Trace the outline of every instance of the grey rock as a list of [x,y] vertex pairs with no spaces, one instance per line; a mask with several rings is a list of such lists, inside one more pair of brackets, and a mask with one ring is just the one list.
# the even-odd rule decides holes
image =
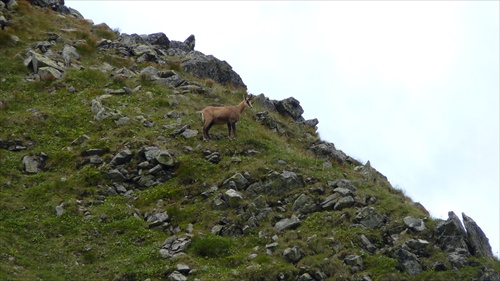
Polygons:
[[41,67],[50,67],[55,69],[60,72],[64,72],[64,69],[55,61],[33,51],[28,51],[28,58],[24,61],[24,65],[33,70],[36,75]]
[[[336,190],[339,188],[343,189],[347,189],[353,192],[357,191],[357,189],[355,185],[349,180],[341,179],[343,180],[329,181],[327,185],[333,188],[334,188],[334,192],[338,192]],[[346,191],[337,190],[341,193],[345,193]],[[349,195],[351,194],[347,194],[345,195]]]
[[198,130],[186,129],[182,134],[181,132],[181,136],[185,139],[188,139],[196,137],[198,134]]
[[440,248],[448,252],[454,252],[456,248],[468,249],[466,238],[466,232],[461,222],[454,212],[450,211],[448,214],[449,218],[445,221],[439,221],[436,225],[435,233],[437,238],[437,243]]
[[335,204],[334,209],[335,210],[341,210],[345,208],[352,207],[355,203],[355,201],[353,197],[351,196],[348,196],[340,198]]
[[155,45],[160,47],[166,50],[166,49],[170,48],[170,41],[166,35],[164,33],[160,32],[159,33],[155,33],[147,35],[148,36],[143,36],[144,41],[152,45]]
[[111,180],[115,182],[122,182],[126,181],[126,177],[117,169],[111,169],[113,170],[109,170],[106,175],[106,178]]
[[485,257],[489,259],[494,259],[491,247],[488,239],[480,227],[476,223],[473,219],[462,213],[462,216],[466,231],[467,231],[467,235],[470,246],[471,253],[474,255]]
[[287,248],[283,251],[283,255],[285,259],[285,260],[291,263],[295,263],[299,261],[303,256],[303,252],[301,251],[299,247],[295,246],[291,248]]
[[225,200],[229,205],[230,207],[234,208],[238,207],[241,203],[243,199],[243,197],[241,193],[233,189],[228,189],[224,194]]
[[59,79],[63,76],[62,72],[57,69],[53,67],[39,67],[38,70],[38,75],[39,75],[41,80],[45,80],[55,78],[55,79]]
[[360,237],[361,245],[364,248],[369,252],[374,254],[377,249],[371,242],[363,233]]
[[176,161],[174,157],[166,150],[160,150],[158,154],[155,158],[156,162],[163,166],[168,168],[172,168],[175,167]]
[[233,186],[237,190],[243,190],[247,187],[248,183],[248,181],[241,173],[237,173],[232,176],[224,181],[221,186],[221,188],[225,188],[225,189],[229,188]]
[[186,281],[189,279],[181,273],[177,271],[173,271],[168,277],[168,281]]
[[329,210],[334,209],[335,205],[341,197],[342,196],[338,193],[334,193],[326,197],[320,205],[322,209]]
[[287,230],[296,228],[300,225],[301,221],[300,220],[297,216],[293,215],[292,214],[291,218],[286,218],[279,221],[275,224],[274,228],[279,231]]
[[349,255],[344,258],[344,263],[347,265],[351,266],[351,272],[355,273],[364,269],[364,266],[362,257],[358,255]]
[[27,155],[22,158],[23,165],[24,169],[25,172],[29,174],[35,174],[40,172],[44,169],[48,156],[44,153],[40,153],[37,155]]
[[394,250],[394,255],[395,257],[400,263],[408,274],[413,276],[417,275],[423,271],[423,270],[418,260],[417,256],[401,247],[399,247]]
[[191,269],[188,265],[184,264],[177,264],[176,267],[178,272],[182,273],[183,274],[190,274],[188,273],[192,270]]
[[231,84],[236,87],[241,87],[246,89],[246,86],[243,82],[241,78],[232,68],[226,61],[221,61],[213,56],[209,55],[207,56],[200,52],[196,51],[192,51],[187,55],[186,59],[181,62],[181,68],[185,71],[197,77],[202,79],[207,78],[211,79],[223,85],[227,84]]
[[59,204],[61,205],[56,206],[55,211],[56,211],[56,215],[59,216],[63,215],[65,211],[64,207],[64,203]]
[[448,254],[448,260],[454,269],[458,269],[463,268],[469,265],[470,265],[470,261],[469,256],[470,254],[468,250],[463,248],[456,248],[455,250],[449,253]]
[[189,237],[185,236],[180,237],[174,236],[170,236],[172,237],[167,238],[163,244],[160,250],[162,257],[167,258],[171,258],[180,253],[186,251],[191,243],[191,239]]
[[126,149],[124,150],[123,150],[113,157],[113,158],[110,163],[111,165],[116,166],[124,164],[130,162],[132,159],[134,154],[133,153],[130,149]]
[[403,221],[407,227],[408,227],[414,231],[420,232],[421,231],[426,230],[425,225],[422,219],[415,218],[410,216],[408,216],[404,218]]
[[403,243],[402,247],[407,250],[416,255],[420,257],[422,256],[427,257],[429,257],[432,250],[432,246],[429,241],[428,241],[421,239],[410,239]]
[[74,59],[78,60],[80,57],[75,47],[71,46],[66,44],[63,49],[62,54],[64,61],[66,66],[69,66],[71,63],[73,59]]
[[377,213],[373,207],[365,207],[359,211],[354,219],[354,222],[362,225],[367,228],[377,228],[383,225],[387,220],[387,218]]
[[214,210],[225,210],[229,208],[229,204],[225,199],[224,195],[221,193],[219,193],[211,202],[211,208]]
[[85,135],[82,135],[77,138],[71,142],[72,147],[73,146],[77,146],[82,144],[86,141],[90,139],[90,137],[84,134]]
[[195,47],[195,37],[192,33],[183,43],[188,46],[191,51],[193,51]]
[[304,120],[302,116],[304,112],[303,108],[300,106],[300,102],[294,98],[293,97],[289,97],[289,98],[276,102],[275,106],[278,112],[283,115],[286,116],[292,117],[293,120],[298,121],[302,121]]
[[317,156],[326,158],[331,159],[341,164],[342,164],[346,161],[347,157],[345,153],[340,150],[336,149],[333,143],[320,142],[311,146],[309,149],[313,151]]

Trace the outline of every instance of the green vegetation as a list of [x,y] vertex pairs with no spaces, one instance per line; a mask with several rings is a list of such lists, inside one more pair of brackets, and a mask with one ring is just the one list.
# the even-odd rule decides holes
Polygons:
[[[377,247],[383,247],[386,231],[401,226],[402,218],[409,215],[421,218],[425,216],[402,191],[390,187],[388,183],[367,181],[354,169],[354,165],[332,162],[333,167],[325,167],[325,159],[318,158],[308,148],[320,138],[313,129],[297,124],[275,112],[268,114],[282,125],[283,133],[277,133],[255,120],[255,113],[266,110],[255,101],[253,110],[246,110],[238,124],[238,140],[226,140],[226,126],[216,126],[210,131],[216,140],[209,142],[201,142],[201,131],[196,138],[186,139],[171,134],[178,128],[176,119],[164,116],[174,110],[191,129],[201,130],[201,120],[197,112],[209,104],[238,104],[246,91],[229,86],[221,85],[211,79],[198,79],[184,72],[180,66],[181,57],[173,57],[164,65],[154,65],[160,70],[173,70],[187,80],[195,82],[209,89],[206,94],[188,93],[182,95],[174,94],[174,90],[140,75],[127,79],[99,70],[105,62],[118,69],[131,67],[137,62],[118,56],[113,52],[98,50],[96,44],[102,39],[114,40],[119,35],[103,26],[93,26],[87,21],[57,14],[51,10],[33,6],[24,0],[18,0],[18,6],[12,14],[15,24],[0,33],[0,141],[20,141],[26,149],[17,151],[0,148],[0,280],[166,280],[166,265],[172,270],[178,263],[185,263],[195,270],[192,276],[204,280],[275,280],[278,272],[291,281],[303,267],[313,271],[322,271],[334,280],[343,280],[352,274],[342,260],[348,254],[362,255],[365,266],[356,276],[369,275],[375,280],[468,280],[475,277],[482,263],[499,272],[500,262],[473,258],[472,266],[455,271],[436,272],[431,268],[434,261],[446,262],[446,257],[436,250],[431,257],[423,257],[424,272],[417,276],[407,276],[400,271],[398,261],[385,252],[369,254],[359,248],[359,236],[364,235]],[[285,196],[266,196],[272,214],[262,220],[256,228],[235,237],[212,235],[212,227],[222,221],[226,224],[243,224],[242,214],[249,209],[254,198],[244,197],[236,209],[214,210],[209,204],[221,190],[208,197],[202,193],[236,173],[247,173],[253,182],[265,181],[269,171],[294,171],[307,185],[303,188],[291,191]],[[369,197],[377,198],[373,205],[377,211],[390,217],[388,224],[380,231],[349,226],[360,206],[355,206],[338,211],[321,211],[302,218],[297,229],[279,232],[272,227],[279,219],[292,217],[292,201],[302,194],[315,194],[310,188],[327,186],[328,181],[350,179],[357,187],[357,202]],[[103,191],[113,183],[104,176],[114,155],[128,147],[137,153],[144,146],[156,146],[167,149],[175,156],[177,162],[172,171],[172,177],[151,187],[134,189],[131,196],[104,196]],[[57,33],[70,42],[78,41],[76,48],[81,57],[78,62],[83,69],[69,67],[61,79],[29,82],[24,79],[32,72],[23,64],[26,49],[47,38],[49,33]],[[102,104],[130,118],[129,124],[117,125],[115,116],[96,121],[90,107],[93,100],[106,94],[105,89],[138,88],[133,94],[102,97]],[[162,258],[159,250],[168,237],[185,235],[190,227],[191,244],[185,255],[169,259]],[[48,155],[45,170],[36,174],[24,173],[22,157],[41,153]],[[145,215],[161,209],[169,213],[168,225],[155,227],[145,220]],[[87,165],[81,153],[89,149],[102,149],[104,164],[99,166]],[[284,249],[298,245],[306,255],[295,264],[286,261],[282,254]],[[204,154],[206,150],[220,153],[221,161],[217,164],[208,162]],[[429,218],[424,236],[432,232],[436,223]],[[89,136],[81,145],[71,143],[82,135]],[[136,116],[142,116],[154,125],[145,127]],[[275,241],[279,244],[269,254],[265,246]],[[153,63],[142,62],[133,67],[141,69]],[[63,205],[64,213],[56,215],[56,206]],[[56,52],[62,50],[62,43],[52,46]],[[242,161],[232,161],[235,155]]]

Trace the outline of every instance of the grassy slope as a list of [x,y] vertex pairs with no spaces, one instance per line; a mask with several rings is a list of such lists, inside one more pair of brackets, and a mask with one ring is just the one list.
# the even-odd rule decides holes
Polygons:
[[[173,90],[142,78],[121,80],[94,69],[106,62],[118,68],[131,66],[134,62],[95,50],[95,42],[103,37],[113,39],[116,34],[93,28],[88,22],[59,16],[47,9],[40,9],[20,0],[14,16],[16,24],[0,33],[0,64],[1,74],[0,99],[4,102],[0,112],[1,140],[21,139],[28,149],[19,153],[0,149],[0,280],[110,280],[159,279],[164,277],[165,266],[174,267],[179,262],[187,264],[198,271],[192,275],[205,280],[234,280],[236,274],[246,280],[268,278],[280,271],[295,275],[300,267],[319,269],[337,277],[351,275],[339,257],[353,253],[361,254],[365,262],[366,273],[376,278],[399,280],[404,276],[396,268],[397,262],[381,253],[372,256],[362,252],[357,245],[358,235],[363,234],[382,244],[381,232],[348,227],[349,222],[336,221],[344,213],[352,217],[355,210],[350,208],[341,212],[318,212],[307,218],[297,230],[280,234],[272,228],[271,221],[263,223],[259,229],[266,237],[259,237],[258,231],[234,239],[209,236],[201,238],[198,233],[209,234],[212,226],[223,217],[238,221],[238,216],[232,211],[213,211],[200,193],[235,173],[246,171],[256,179],[266,174],[268,170],[291,170],[305,178],[312,178],[314,183],[288,197],[298,196],[313,185],[325,185],[328,180],[342,179],[344,174],[351,180],[361,179],[351,166],[340,166],[335,163],[328,169],[323,167],[324,160],[315,158],[307,149],[318,136],[312,131],[294,124],[290,120],[275,114],[271,115],[288,127],[285,135],[274,134],[253,119],[254,112],[247,110],[238,125],[239,138],[235,141],[222,140],[205,143],[197,139],[175,138],[167,142],[159,141],[158,136],[169,136],[171,130],[162,127],[176,122],[163,116],[173,110],[182,113],[183,123],[199,130],[200,120],[196,111],[211,103],[238,104],[243,91],[215,84],[209,95],[188,94],[177,98],[179,105],[172,103]],[[167,148],[178,155],[179,166],[173,179],[152,188],[135,192],[135,198],[107,197],[104,204],[94,205],[98,187],[109,183],[101,176],[104,169],[88,165],[79,167],[82,151],[92,148],[104,148],[111,151],[103,157],[109,162],[112,156],[126,146],[136,150],[146,145],[154,145]],[[23,64],[24,49],[47,37],[47,32],[56,32],[68,40],[82,40],[77,50],[82,56],[80,63],[86,70],[69,69],[59,81],[23,82],[29,71]],[[157,229],[149,229],[147,223],[131,216],[135,207],[143,213],[152,211],[159,199],[163,200],[173,224],[185,230],[190,222],[194,227],[195,240],[187,255],[177,260],[161,258],[158,249],[170,234]],[[410,200],[397,190],[371,184],[358,185],[358,196],[372,195],[378,199],[375,207],[391,217],[390,228],[407,215],[424,216],[420,211],[407,204]],[[95,121],[90,110],[90,101],[104,92],[104,85],[112,82],[111,88],[143,86],[141,90],[131,95],[114,96],[105,100],[107,106],[118,109],[133,121],[120,127],[110,119]],[[41,152],[49,155],[46,171],[32,176],[22,172],[22,156]],[[294,266],[284,261],[281,255],[284,248],[298,245],[309,255]],[[477,274],[477,265],[454,272],[441,273],[440,279],[468,278]],[[206,149],[220,152],[223,160],[217,165],[209,164],[201,153]],[[264,248],[274,234],[279,234],[279,245],[272,256],[265,255]],[[148,129],[132,119],[141,114],[156,125]],[[70,142],[84,134],[91,138],[79,146],[72,146]],[[64,201],[66,213],[56,217],[55,207]],[[426,272],[414,280],[435,278],[438,273]],[[93,216],[87,220],[79,209],[80,205],[85,206]],[[213,127],[211,134],[226,134],[226,127]],[[261,153],[251,157],[240,153],[249,148]],[[178,70],[185,79],[206,83]],[[426,263],[445,258],[436,252]],[[231,162],[232,155],[240,156],[242,163]],[[258,253],[257,258],[248,263],[249,253]],[[51,47],[54,52],[62,50],[63,43]],[[285,167],[278,165],[279,158],[289,163]],[[17,44],[9,38],[15,34],[20,40]],[[306,133],[315,136],[313,141],[303,137]],[[185,152],[184,146],[192,146],[193,152]],[[77,88],[73,94],[67,90],[70,86]],[[274,202],[281,198],[269,197],[267,201]],[[289,211],[281,215],[288,217],[293,213]],[[214,253],[215,244],[222,251]],[[428,221],[428,228],[432,228],[433,221]],[[145,64],[138,64],[139,69],[145,68]],[[256,105],[254,111],[263,110]],[[491,263],[495,267],[498,271],[498,263]]]

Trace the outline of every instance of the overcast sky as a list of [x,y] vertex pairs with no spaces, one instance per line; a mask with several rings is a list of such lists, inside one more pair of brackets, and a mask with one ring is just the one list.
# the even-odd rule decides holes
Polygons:
[[192,33],[196,36],[196,50],[228,62],[241,77],[251,93],[263,93],[269,98],[279,100],[293,96],[300,101],[306,119],[318,118],[320,137],[363,163],[369,160],[373,167],[389,178],[392,185],[402,190],[415,201],[423,204],[435,218],[448,219],[448,211],[453,211],[461,218],[462,212],[473,218],[488,236],[494,255],[499,256],[500,209],[499,154],[500,141],[499,36],[499,1],[321,1],[317,2],[253,1],[194,2],[152,1],[97,1],[65,0],[66,4],[97,24],[104,22],[113,29],[129,34],[165,33],[170,40],[183,41]]

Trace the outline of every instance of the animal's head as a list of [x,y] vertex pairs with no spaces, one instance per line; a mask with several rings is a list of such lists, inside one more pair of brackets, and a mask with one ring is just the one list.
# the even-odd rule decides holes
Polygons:
[[252,102],[251,102],[252,100],[255,96],[251,94],[245,94],[244,99],[246,103],[249,108],[253,108]]

